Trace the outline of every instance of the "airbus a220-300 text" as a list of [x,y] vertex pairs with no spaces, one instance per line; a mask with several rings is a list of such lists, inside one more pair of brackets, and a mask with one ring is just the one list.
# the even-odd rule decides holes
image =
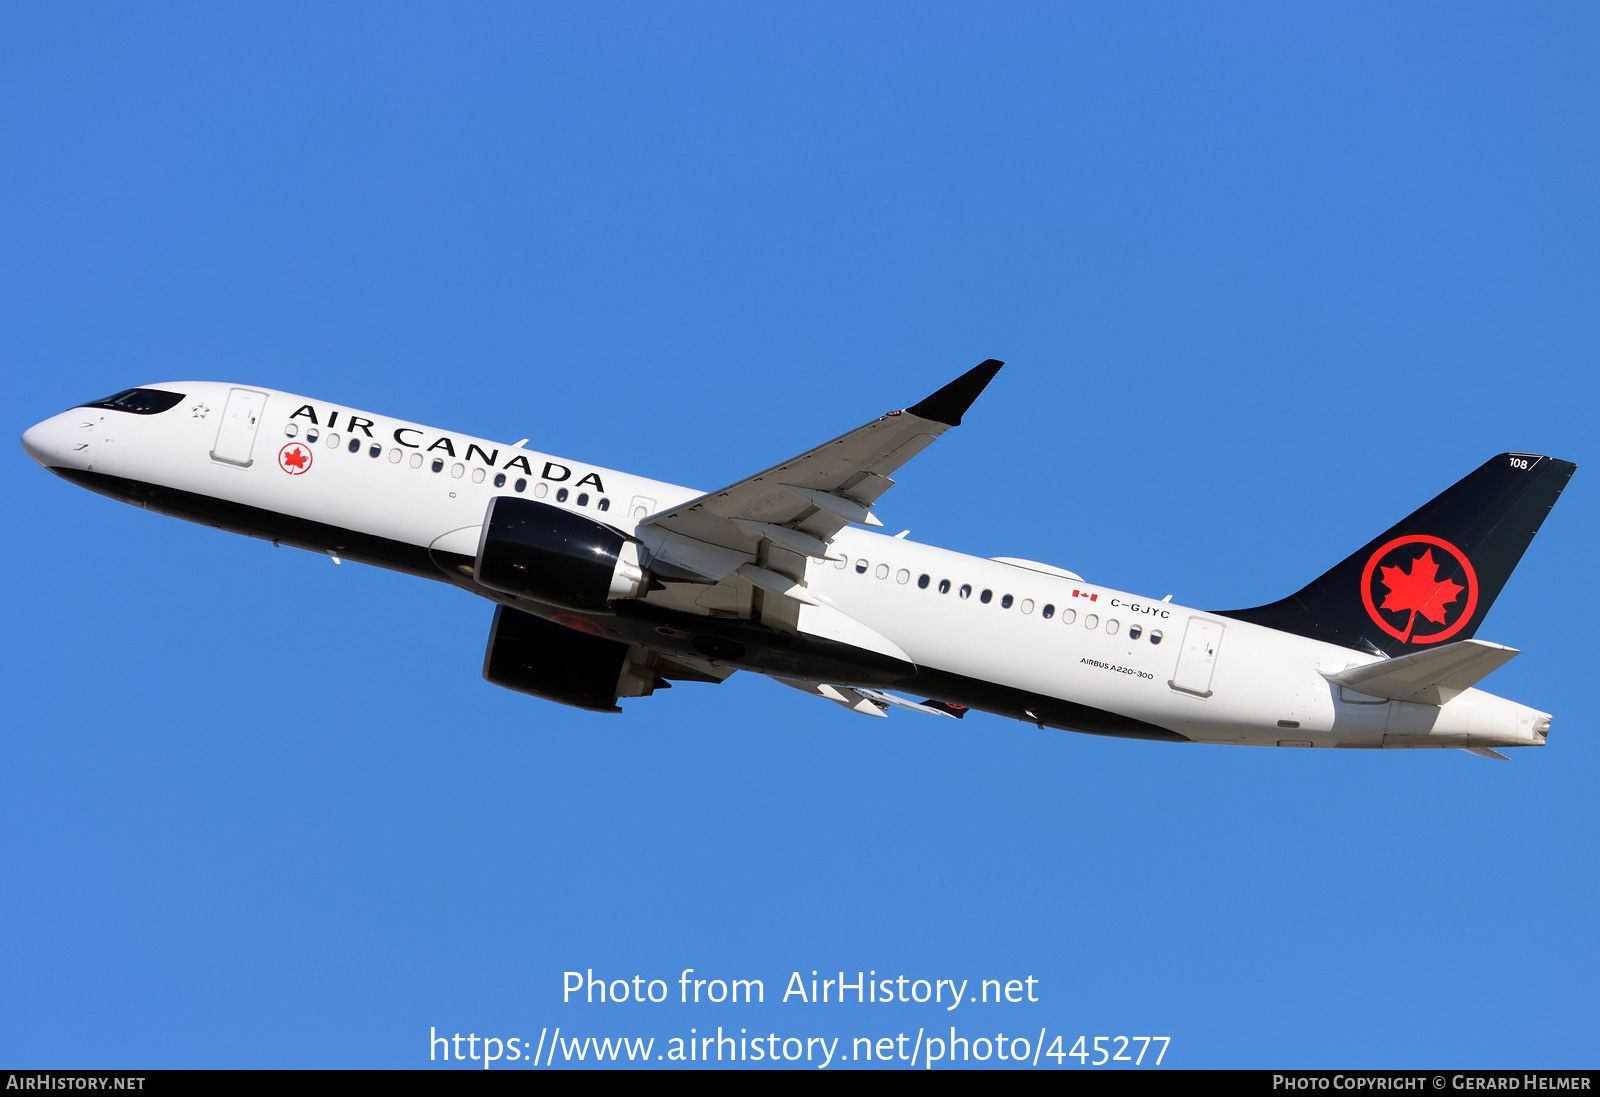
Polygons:
[[1526,452],[1500,454],[1290,597],[1256,608],[1206,612],[1102,586],[1058,567],[1016,558],[977,558],[881,533],[873,508],[897,471],[965,415],[1002,363],[990,359],[907,410],[892,411],[834,440],[710,493],[265,388],[214,382],[149,385],[76,407],[29,428],[22,444],[39,464],[82,487],[167,515],[453,584],[496,603],[483,669],[490,683],[602,713],[675,682],[717,683],[744,669],[873,717],[897,707],[950,718],[973,708],[1061,730],[1179,742],[1345,748],[1456,747],[1499,758],[1496,748],[1544,744],[1550,716],[1474,687],[1517,650],[1474,638],[1482,621],[1576,466]]

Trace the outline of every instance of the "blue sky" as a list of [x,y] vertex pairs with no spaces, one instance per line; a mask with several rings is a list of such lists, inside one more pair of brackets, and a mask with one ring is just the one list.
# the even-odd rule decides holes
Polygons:
[[[892,528],[969,553],[1042,558],[1108,585],[1203,607],[1254,605],[1287,594],[1495,453],[1517,449],[1594,462],[1599,18],[1589,5],[506,5],[47,5],[1,12],[0,324],[13,436],[56,411],[134,384],[185,378],[248,381],[707,489],[737,479],[924,395],[987,356],[1009,362],[963,425],[906,468],[878,510]],[[1456,752],[1307,752],[1171,746],[1048,732],[988,716],[867,720],[750,675],[628,702],[623,717],[594,716],[492,688],[478,677],[491,608],[448,588],[155,517],[50,478],[14,446],[7,470],[4,792],[0,810],[0,1065],[35,1067],[426,1066],[429,1030],[536,1041],[540,1033],[671,1038],[724,1030],[851,1039],[913,1033],[1171,1036],[1168,1066],[1595,1066],[1595,715],[1589,545],[1598,531],[1589,467],[1581,468],[1479,634],[1525,651],[1485,686],[1556,714],[1549,746],[1498,764]],[[926,979],[1038,979],[1038,1002],[984,1006],[783,1004],[792,971]],[[563,971],[764,980],[761,1006],[562,1003]]]

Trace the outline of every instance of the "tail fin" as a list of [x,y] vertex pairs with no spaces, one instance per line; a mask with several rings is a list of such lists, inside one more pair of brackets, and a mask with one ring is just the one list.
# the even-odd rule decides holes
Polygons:
[[1497,456],[1295,594],[1280,601],[1251,609],[1222,611],[1221,615],[1349,647],[1394,656],[1434,643],[1471,639],[1576,467],[1573,463],[1541,455],[1509,453]]

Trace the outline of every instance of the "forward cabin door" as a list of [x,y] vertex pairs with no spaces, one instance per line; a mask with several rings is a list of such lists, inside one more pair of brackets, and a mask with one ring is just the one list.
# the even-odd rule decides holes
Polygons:
[[254,460],[251,456],[257,430],[267,397],[264,392],[234,387],[230,392],[224,411],[215,444],[210,455],[213,460],[248,468]]
[[1175,670],[1169,684],[1172,688],[1206,697],[1211,695],[1211,681],[1224,627],[1220,622],[1194,617],[1189,620]]

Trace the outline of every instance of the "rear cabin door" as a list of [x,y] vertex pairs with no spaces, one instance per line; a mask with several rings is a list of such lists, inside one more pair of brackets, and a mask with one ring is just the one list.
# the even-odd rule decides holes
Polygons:
[[213,460],[248,468],[252,463],[252,451],[258,426],[267,397],[265,393],[242,388],[232,388],[228,397],[214,447],[210,454]]
[[1189,620],[1173,677],[1168,684],[1173,688],[1205,697],[1211,695],[1211,682],[1216,659],[1224,629],[1220,622],[1194,617]]

